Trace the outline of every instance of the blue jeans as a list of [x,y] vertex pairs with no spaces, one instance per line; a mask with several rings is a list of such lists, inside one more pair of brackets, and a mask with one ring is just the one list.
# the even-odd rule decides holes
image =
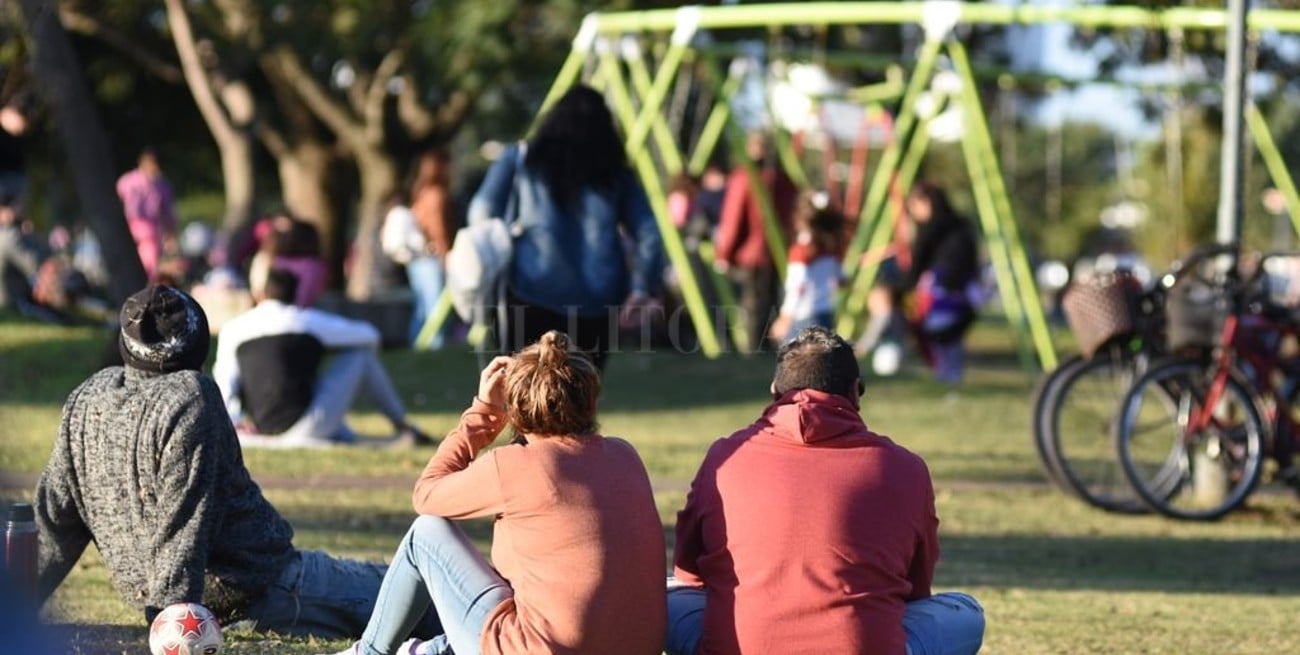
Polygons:
[[[414,257],[406,266],[407,278],[414,295],[414,309],[408,332],[408,342],[417,348],[424,346],[415,342],[422,328],[432,313],[444,288],[445,273],[441,259],[430,255]],[[443,346],[445,329],[440,329],[426,346],[431,349],[437,349]]]
[[[361,633],[373,611],[385,570],[385,566],[367,562],[334,558],[320,551],[299,551],[262,596],[248,607],[248,627],[260,631],[272,631],[282,634],[303,636],[310,635],[329,639],[354,638]],[[428,638],[442,632],[435,613],[428,612],[417,616],[407,633]]]
[[[907,603],[902,623],[907,639],[906,647],[908,655],[973,655],[979,651],[984,633],[985,622],[982,606],[971,596],[954,591]],[[702,638],[706,591],[694,588],[671,589],[668,594],[668,619],[665,649],[669,655],[694,655]]]
[[508,582],[498,574],[458,527],[447,519],[431,516],[419,516],[400,544],[384,578],[373,613],[357,648],[359,655],[389,655],[411,632],[432,603],[445,632],[432,640],[429,652],[433,655],[476,655],[480,653],[480,638],[488,615],[501,603],[514,595]]

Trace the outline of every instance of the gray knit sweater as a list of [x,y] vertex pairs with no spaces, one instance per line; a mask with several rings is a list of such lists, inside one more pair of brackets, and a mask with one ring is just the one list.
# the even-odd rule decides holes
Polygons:
[[264,592],[293,557],[292,530],[265,498],[245,467],[239,445],[214,381],[193,370],[160,375],[115,366],[94,374],[68,397],[52,456],[38,483],[35,499],[40,548],[39,576],[42,601],[54,592],[92,539],[110,571],[114,586],[125,601],[151,617],[154,612],[179,601],[202,602],[224,620],[235,618],[241,605]]

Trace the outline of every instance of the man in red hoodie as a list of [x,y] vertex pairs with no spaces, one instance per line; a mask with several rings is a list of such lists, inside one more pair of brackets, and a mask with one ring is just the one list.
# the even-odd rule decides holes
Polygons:
[[815,655],[964,655],[978,652],[984,632],[983,608],[971,597],[958,593],[931,595],[931,581],[939,552],[934,495],[928,469],[921,458],[867,428],[858,413],[863,384],[852,346],[828,330],[808,327],[780,348],[771,390],[775,400],[754,424],[712,445],[700,469],[676,525],[675,588],[669,595],[668,652],[672,655],[804,654]]

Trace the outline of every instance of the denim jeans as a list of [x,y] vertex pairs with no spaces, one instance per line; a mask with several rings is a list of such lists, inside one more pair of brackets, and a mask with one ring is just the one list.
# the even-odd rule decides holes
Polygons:
[[340,351],[322,373],[316,384],[313,400],[304,414],[286,431],[277,435],[240,434],[241,446],[277,448],[316,447],[355,442],[358,438],[347,426],[344,419],[358,393],[364,393],[396,427],[405,420],[405,412],[397,392],[373,349],[367,348],[356,348]]
[[431,255],[414,257],[405,267],[409,283],[414,295],[414,309],[408,332],[408,342],[415,347],[441,348],[444,342],[445,326],[436,333],[428,344],[417,344],[417,339],[425,323],[431,315],[443,291],[445,278],[442,260]]
[[[971,596],[955,592],[947,592],[907,603],[902,623],[907,639],[907,655],[975,655],[982,644],[985,624],[982,606]],[[676,588],[668,592],[668,631],[665,642],[665,650],[670,655],[694,655],[702,638],[706,591],[694,588]]]
[[513,590],[471,543],[466,535],[448,519],[431,516],[419,516],[400,544],[380,588],[374,611],[357,648],[359,655],[386,655],[394,652],[432,605],[440,619],[445,633],[433,639],[428,646],[430,655],[476,655],[480,653],[480,638],[488,615],[501,603],[513,596]]
[[[248,610],[250,627],[259,631],[272,631],[287,635],[311,635],[328,639],[355,638],[361,634],[373,610],[386,567],[378,564],[334,558],[320,551],[301,551],[293,558],[277,580],[269,586],[265,595],[251,604]],[[429,612],[416,617],[407,633],[422,637],[429,637],[442,632],[435,613]]]

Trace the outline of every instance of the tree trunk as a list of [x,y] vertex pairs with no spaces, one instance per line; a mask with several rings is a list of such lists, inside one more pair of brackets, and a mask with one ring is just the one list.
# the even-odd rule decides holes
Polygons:
[[385,200],[399,187],[399,174],[397,164],[390,155],[378,150],[371,150],[356,154],[361,183],[361,196],[358,208],[358,225],[351,271],[348,277],[346,290],[349,298],[356,300],[368,299],[373,292],[378,260],[378,236],[382,221],[381,211]]
[[165,5],[174,43],[181,63],[185,81],[218,148],[221,162],[226,205],[222,223],[223,230],[230,240],[232,250],[244,236],[253,218],[255,187],[253,136],[248,127],[254,118],[255,102],[248,86],[238,79],[222,83],[219,89],[209,69],[203,64],[196,39],[182,0],[166,0]]
[[20,0],[19,4],[32,38],[34,79],[55,115],[85,220],[102,245],[109,276],[110,293],[113,301],[120,303],[146,283],[146,276],[115,191],[116,176],[107,133],[96,112],[96,106],[83,74],[83,66],[59,20],[57,3],[52,0]]
[[327,255],[335,250],[339,235],[337,216],[330,192],[332,159],[331,151],[321,142],[307,141],[296,144],[288,150],[277,155],[277,163],[286,209],[296,217],[313,224],[317,229],[321,240],[322,250]]

